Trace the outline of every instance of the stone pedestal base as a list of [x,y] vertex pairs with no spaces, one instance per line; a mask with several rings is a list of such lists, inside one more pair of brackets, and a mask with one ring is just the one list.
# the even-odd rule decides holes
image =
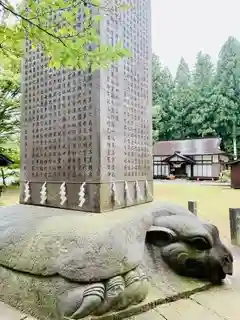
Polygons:
[[[62,320],[71,319],[71,317],[64,317],[61,312],[71,298],[72,299],[70,307],[77,307],[81,305],[83,295],[82,295],[84,288],[91,287],[91,285],[82,286],[68,281],[60,277],[53,277],[47,278],[28,275],[29,274],[19,273],[0,266],[0,300],[7,303],[25,313],[42,320]],[[131,304],[125,309],[114,309],[107,312],[105,314],[86,317],[86,319],[97,319],[105,320],[116,319],[116,315],[120,319],[147,311],[162,303],[173,301],[179,298],[187,297],[196,292],[208,289],[211,285],[208,283],[181,278],[174,274],[166,267],[162,267],[157,274],[155,269],[150,275],[150,283],[148,289],[144,284],[138,292],[139,284],[135,284],[129,292],[125,292],[125,298],[129,298],[130,303],[136,297],[135,304]],[[94,299],[96,305],[92,302],[91,307],[97,306],[100,299]],[[80,319],[80,315],[74,319]],[[119,285],[119,296],[121,289]]]
[[[68,210],[19,205],[0,208],[0,300],[24,312],[42,320],[82,319],[86,317],[90,319],[113,319],[118,313],[118,319],[143,311],[172,298],[193,292],[208,287],[208,283],[181,277],[175,274],[162,259],[163,253],[162,248],[168,248],[162,243],[168,231],[170,235],[178,233],[179,239],[175,238],[174,245],[180,243],[180,247],[184,246],[183,240],[191,230],[194,237],[198,235],[211,236],[210,231],[198,219],[187,210],[181,207],[156,203],[150,203],[135,207],[122,209],[102,215],[82,213]],[[157,235],[160,242],[153,245],[145,240],[150,231]],[[171,217],[175,217],[171,226]]]
[[[66,183],[64,186],[66,201],[62,203],[60,191],[63,185],[62,182],[48,182],[50,183],[38,182],[21,182],[20,203],[41,206],[43,186],[46,190],[46,202],[44,203],[44,207],[53,207],[63,209],[68,209],[87,212],[101,213],[151,202],[153,201],[153,184],[152,180],[139,180],[137,181],[118,181],[114,183]],[[30,196],[26,202],[26,188],[27,188]],[[81,201],[79,194],[81,190],[84,195]],[[79,204],[82,200],[82,205]]]

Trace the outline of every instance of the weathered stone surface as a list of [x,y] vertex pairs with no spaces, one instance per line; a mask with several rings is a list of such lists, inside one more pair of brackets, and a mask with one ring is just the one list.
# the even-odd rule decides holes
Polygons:
[[[160,313],[164,315],[164,320],[187,319],[204,319],[239,320],[239,303],[240,281],[240,263],[239,248],[235,247],[231,247],[234,257],[234,274],[232,278],[226,280],[222,286],[215,286],[208,290],[203,292],[199,292],[191,295],[189,299],[179,300],[175,303],[171,303],[157,307],[153,310],[126,319],[128,320],[141,320],[145,319],[162,320],[163,318]],[[147,299],[145,299],[144,304],[148,300],[151,293],[150,289]],[[187,294],[185,298],[189,297]]]
[[[117,311],[132,304],[136,304],[142,301],[146,296],[148,292],[148,287],[145,280],[138,279],[132,282],[132,287],[124,281],[122,287],[117,284],[110,290],[106,287],[106,291],[104,291],[105,287],[104,283],[84,284],[69,281],[60,276],[43,277],[35,276],[25,273],[17,272],[0,266],[0,300],[18,309],[39,319],[50,320],[61,320],[67,318],[76,319],[80,319],[92,313],[98,315],[110,310]],[[106,292],[106,297],[103,296]]]
[[[236,301],[239,301],[239,291],[233,290],[232,290],[229,285],[228,288],[217,288],[219,289],[214,288],[214,290],[210,290],[206,296],[202,293],[200,293],[196,294],[191,297],[193,301],[195,301],[200,305],[204,306],[207,309],[213,313],[217,313],[221,318],[221,319],[225,319],[238,320],[239,318],[239,304],[236,303]],[[231,318],[230,315],[230,309],[231,311]]]
[[[232,255],[220,241],[217,229],[213,226],[204,223],[187,210],[180,206],[164,203],[154,203],[120,210],[103,215],[83,214],[65,210],[26,206],[14,206],[0,209],[0,265],[0,299],[40,319],[57,320],[66,318],[81,319],[88,315],[92,318],[111,319],[107,312],[129,316],[136,309],[148,307],[148,309],[171,298],[179,298],[206,287],[208,283],[182,278],[173,272],[213,280],[212,276],[216,274],[214,280],[221,280],[232,268]],[[210,270],[206,274],[201,270]],[[191,260],[190,266],[185,262]],[[147,297],[150,282],[149,298]]]
[[[60,320],[64,319],[63,312],[67,305],[71,308],[65,297],[72,295],[73,299],[71,301],[76,310],[81,305],[83,298],[82,292],[91,287],[96,287],[99,283],[85,285],[77,283],[71,282],[59,276],[49,277],[39,277],[13,271],[0,266],[0,299],[26,313],[43,320]],[[203,282],[194,280],[191,280],[175,275],[162,261],[158,269],[149,267],[150,283],[149,293],[145,300],[139,304],[130,306],[128,309],[122,311],[117,309],[113,310],[113,314],[120,314],[127,317],[130,314],[140,310],[144,311],[153,308],[156,304],[163,303],[168,299],[176,297],[182,294],[187,296],[192,292],[200,290],[209,285]],[[111,319],[110,315],[103,316],[98,317],[92,316],[90,319]],[[120,292],[122,297],[128,298],[128,291],[126,295]],[[139,292],[136,288],[137,284],[134,285],[135,294]]]
[[[17,310],[1,302],[0,303],[0,319],[5,320],[31,320],[30,318],[26,318],[28,317]],[[33,318],[32,320],[34,320]]]
[[233,256],[226,246],[221,242],[218,229],[213,225],[202,221],[190,212],[180,206],[172,204],[166,204],[162,203],[159,207],[153,214],[154,215],[153,224],[147,233],[146,240],[146,246],[152,245],[147,249],[148,253],[152,255],[150,261],[156,261],[160,255],[169,267],[177,273],[188,277],[205,279],[209,280],[213,283],[220,283],[228,275],[232,275],[233,269]]
[[175,319],[182,320],[200,320],[204,319],[219,320],[223,320],[223,318],[222,318],[212,311],[202,305],[196,303],[196,302],[189,299],[183,299],[172,303],[166,304],[165,304],[155,309],[155,311],[159,314],[160,318],[159,319],[163,318],[169,320],[177,320]]
[[143,313],[137,316],[133,316],[127,319],[128,320],[166,320],[166,318],[164,318],[158,313],[154,310],[150,310],[150,311]]
[[110,278],[116,275],[122,274],[136,267],[142,260],[146,233],[152,222],[151,212],[146,213],[143,207],[139,210],[126,209],[106,215],[79,214],[73,211],[64,211],[60,209],[54,209],[20,205],[0,208],[0,264],[9,268],[37,275],[60,275],[71,280],[82,282],[91,282]]
[[[98,71],[64,68],[54,69],[49,67],[46,56],[38,50],[33,49],[29,40],[25,42],[25,56],[22,63],[21,118],[22,133],[21,138],[21,202],[25,204],[25,185],[28,180],[31,196],[28,200],[28,204],[41,205],[40,189],[47,182],[47,201],[43,206],[62,207],[59,193],[62,183],[66,181],[67,191],[67,200],[64,204],[64,208],[83,211],[104,212],[127,206],[152,201],[152,196],[145,195],[144,186],[146,179],[152,195],[152,106],[151,37],[151,8],[149,0],[127,0],[131,5],[123,15],[114,1],[107,1],[107,7],[117,13],[104,15],[104,21],[98,31],[101,42],[110,45],[120,40],[124,42],[124,46],[134,53],[132,57],[109,64],[107,68]],[[86,200],[83,205],[79,207],[79,193],[81,185],[86,182],[85,194]],[[84,17],[82,13],[77,15],[73,25],[84,26]],[[116,181],[116,195],[118,199],[117,204],[112,199],[111,183]],[[139,200],[135,193],[135,184],[137,180],[142,196]],[[127,199],[124,190],[126,180],[131,197],[131,202]],[[79,10],[84,11],[81,6],[92,1],[79,1]],[[117,15],[121,15],[121,25],[120,27]],[[137,8],[137,21],[134,21],[136,13]]]

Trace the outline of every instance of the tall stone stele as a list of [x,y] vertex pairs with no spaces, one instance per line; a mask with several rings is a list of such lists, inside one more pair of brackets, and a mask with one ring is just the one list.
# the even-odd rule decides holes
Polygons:
[[152,201],[152,174],[151,103],[152,99],[151,90],[151,25],[150,0],[135,0],[131,2],[133,8],[105,18],[99,27],[102,41],[114,44],[120,39],[124,40],[124,44],[132,53],[132,57],[124,59],[117,63],[112,64],[108,70],[101,70],[93,73],[74,70],[53,70],[48,67],[48,61],[40,51],[32,51],[29,42],[26,46],[26,54],[23,64],[21,157],[22,157],[20,202],[26,204],[37,205],[93,212],[102,212]]

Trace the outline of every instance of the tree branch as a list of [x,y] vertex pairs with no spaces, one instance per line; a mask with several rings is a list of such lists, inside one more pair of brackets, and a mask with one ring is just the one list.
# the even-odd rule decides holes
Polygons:
[[29,24],[34,27],[45,33],[51,37],[62,43],[66,48],[67,46],[62,39],[57,36],[43,28],[39,25],[36,24],[27,18],[20,14],[16,12],[7,6],[1,1],[0,2],[0,6],[1,6],[6,10],[10,12],[15,16],[21,19]]

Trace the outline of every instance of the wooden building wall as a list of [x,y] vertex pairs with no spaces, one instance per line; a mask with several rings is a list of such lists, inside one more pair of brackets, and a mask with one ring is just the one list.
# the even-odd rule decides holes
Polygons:
[[240,163],[238,162],[236,163],[231,165],[231,187],[235,189],[240,189]]
[[170,173],[170,169],[168,164],[161,162],[167,157],[165,156],[154,156],[153,159],[153,175],[155,179],[159,179],[168,177]]
[[[197,178],[206,180],[211,178],[218,179],[220,172],[224,169],[224,165],[221,164],[220,161],[227,161],[228,158],[224,155],[195,155],[190,158],[195,161],[195,164],[187,164],[186,169],[187,178],[192,179],[197,179]],[[153,156],[153,173],[155,179],[167,178],[170,173],[170,164],[163,162],[169,155],[164,156]]]

